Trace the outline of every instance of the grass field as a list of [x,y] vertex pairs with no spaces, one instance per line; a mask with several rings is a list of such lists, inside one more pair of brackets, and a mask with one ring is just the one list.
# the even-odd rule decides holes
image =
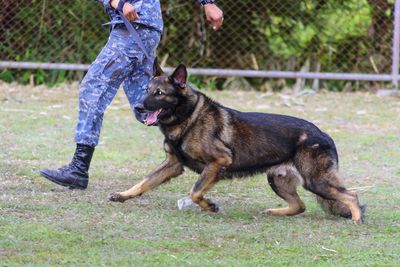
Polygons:
[[260,213],[263,209],[286,205],[271,190],[263,174],[247,179],[219,182],[208,195],[223,208],[222,213],[212,214],[195,209],[178,211],[176,201],[185,196],[198,177],[190,171],[151,192],[122,204],[107,201],[108,193],[128,189],[164,159],[161,135],[156,127],[146,127],[135,122],[122,90],[107,111],[100,144],[96,150],[92,164],[89,188],[85,191],[74,191],[54,185],[39,176],[39,168],[58,167],[68,162],[74,150],[73,136],[77,111],[77,85],[61,85],[55,88],[21,86],[0,83],[0,266],[29,265],[166,266],[400,266],[400,102],[398,98],[382,98],[366,93],[323,93],[295,98],[285,95],[235,91],[207,92],[210,96],[224,104],[238,109],[289,114],[305,118],[317,124],[335,139],[340,157],[340,167],[348,187],[359,188],[361,201],[367,204],[365,224],[358,226],[345,219],[327,215],[320,209],[311,193],[300,189],[300,193],[307,207],[306,213],[293,217],[269,217]]

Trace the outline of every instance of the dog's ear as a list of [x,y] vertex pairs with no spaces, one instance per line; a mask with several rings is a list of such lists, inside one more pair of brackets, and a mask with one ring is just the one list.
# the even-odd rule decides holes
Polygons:
[[170,77],[170,78],[173,83],[181,88],[185,88],[186,87],[187,79],[187,70],[185,65],[181,64],[175,69],[175,70],[171,76]]
[[157,57],[155,57],[153,65],[153,76],[155,77],[160,76],[164,74],[163,70],[162,70],[160,65],[159,65]]

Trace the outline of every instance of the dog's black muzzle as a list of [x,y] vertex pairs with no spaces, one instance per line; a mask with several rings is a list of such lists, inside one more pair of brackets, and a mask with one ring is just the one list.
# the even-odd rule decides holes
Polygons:
[[144,107],[144,100],[145,96],[143,96],[134,106],[134,112],[136,119],[142,123],[146,123],[145,122],[147,116],[147,113]]
[[141,114],[146,113],[146,111],[144,107],[143,103],[139,103],[134,106],[135,113],[137,113]]

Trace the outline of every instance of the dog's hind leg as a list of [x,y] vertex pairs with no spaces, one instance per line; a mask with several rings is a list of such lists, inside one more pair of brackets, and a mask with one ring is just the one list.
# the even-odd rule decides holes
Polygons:
[[207,211],[218,212],[219,209],[217,205],[208,199],[204,199],[204,194],[211,188],[218,179],[220,172],[222,168],[231,165],[231,158],[222,158],[214,162],[210,163],[206,166],[202,172],[199,180],[195,184],[191,190],[190,195],[193,201],[194,202],[199,205],[202,209]]
[[358,224],[362,223],[362,212],[360,204],[359,205],[357,194],[348,190],[344,187],[341,179],[338,173],[336,152],[331,150],[322,150],[317,148],[305,149],[298,153],[295,160],[296,166],[304,180],[303,185],[304,188],[314,193],[318,196],[317,199],[323,207],[327,208],[329,212],[335,215],[339,215],[346,218],[351,217],[354,223]]
[[172,178],[179,176],[184,170],[182,165],[176,156],[167,146],[165,149],[167,153],[167,159],[155,170],[148,175],[141,181],[128,190],[122,192],[118,192],[110,194],[108,198],[111,201],[119,202],[123,202],[130,198],[138,196],[158,186],[159,185],[168,181]]
[[273,169],[267,173],[268,181],[270,185],[274,192],[288,203],[288,207],[284,208],[268,209],[264,211],[267,215],[288,216],[296,215],[305,211],[305,206],[303,202],[298,195],[296,190],[297,186],[301,183],[301,178],[295,169],[291,166],[287,166],[283,165]]
[[357,224],[362,224],[362,211],[358,199],[357,194],[348,190],[341,185],[339,177],[335,174],[329,173],[328,176],[324,176],[312,179],[305,178],[304,188],[314,193],[320,197],[319,201],[323,206],[327,207],[332,214],[339,215],[343,217],[351,217],[352,221]]

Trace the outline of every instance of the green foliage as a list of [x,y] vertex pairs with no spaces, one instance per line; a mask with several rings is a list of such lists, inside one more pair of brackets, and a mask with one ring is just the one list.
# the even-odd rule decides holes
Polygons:
[[[203,11],[195,1],[183,1],[161,0],[165,24],[163,37],[158,50],[158,57],[166,60],[167,65],[174,66],[182,62],[191,67],[257,69],[298,71],[308,59],[311,63],[310,71],[315,71],[318,64],[323,72],[359,72],[368,73],[375,72],[386,73],[390,72],[390,57],[393,13],[392,15],[393,0],[295,0],[267,1],[228,0],[217,3],[225,12],[224,26],[221,31],[213,32],[204,17]],[[108,19],[101,6],[93,1],[82,0],[72,1],[64,0],[58,1],[37,0],[17,2],[9,1],[2,10],[4,16],[0,17],[1,32],[0,37],[0,59],[7,60],[45,62],[80,63],[91,63],[107,40],[108,30],[100,25]],[[5,80],[13,78],[25,83],[28,76],[33,75],[37,83],[51,83],[77,78],[76,74],[69,72],[40,72],[24,71],[28,74],[15,73],[11,75],[2,73]]]

